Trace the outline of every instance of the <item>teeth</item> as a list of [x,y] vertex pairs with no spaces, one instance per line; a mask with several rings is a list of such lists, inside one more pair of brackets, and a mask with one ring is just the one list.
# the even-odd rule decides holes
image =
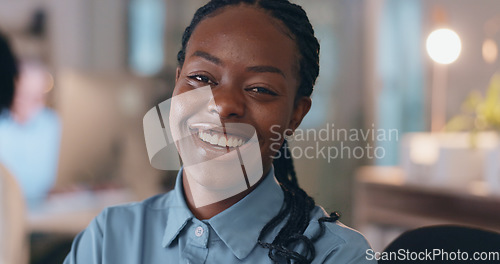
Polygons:
[[242,146],[244,142],[243,139],[239,139],[231,136],[226,139],[226,137],[220,134],[216,133],[213,135],[207,132],[200,131],[198,136],[202,141],[207,142],[213,145],[216,145],[222,147],[237,147]]
[[226,138],[224,137],[220,137],[218,143],[218,145],[222,147],[226,147]]
[[234,147],[235,146],[234,142],[234,138],[229,138],[227,142],[227,145],[230,147]]
[[209,142],[210,143],[214,145],[217,145],[218,141],[218,136],[214,134],[214,135],[211,136]]

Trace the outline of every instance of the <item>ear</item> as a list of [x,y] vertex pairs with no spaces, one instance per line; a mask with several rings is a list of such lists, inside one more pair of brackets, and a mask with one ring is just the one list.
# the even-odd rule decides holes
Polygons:
[[181,70],[181,68],[179,67],[176,68],[176,73],[175,82],[177,83],[178,80],[180,76]]
[[292,130],[293,132],[299,126],[303,119],[306,114],[307,114],[311,107],[312,102],[311,98],[306,96],[301,96],[303,97],[298,98],[295,104],[290,122],[288,128]]

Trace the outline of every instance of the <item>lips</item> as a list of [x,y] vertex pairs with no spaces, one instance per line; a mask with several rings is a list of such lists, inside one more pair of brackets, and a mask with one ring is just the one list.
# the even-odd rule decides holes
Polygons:
[[[237,162],[240,155],[244,156],[253,155],[246,152],[255,152],[260,158],[260,150],[258,138],[255,129],[252,125],[244,123],[221,123],[197,121],[193,122],[188,122],[181,133],[185,136],[178,138],[174,138],[184,166],[189,166],[212,160],[215,162]],[[238,150],[238,155],[236,155],[236,150]]]

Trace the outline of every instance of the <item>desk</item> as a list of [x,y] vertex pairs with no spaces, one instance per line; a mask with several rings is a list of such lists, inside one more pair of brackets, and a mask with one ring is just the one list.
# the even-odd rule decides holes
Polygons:
[[[397,167],[383,167],[367,166],[358,170],[356,177],[354,207],[355,225],[361,232],[366,233],[369,240],[376,249],[384,248],[387,243],[400,233],[406,230],[428,225],[449,224],[463,225],[484,228],[500,232],[500,196],[489,193],[484,185],[477,183],[471,184],[467,190],[450,189],[442,187],[436,187],[405,183],[404,171]],[[389,238],[383,232],[389,228],[394,231]]]
[[68,193],[54,194],[48,197],[45,202],[35,209],[29,210],[27,218],[28,231],[31,233],[47,233],[74,236],[86,228],[93,218],[97,216],[105,207],[134,201],[134,196],[129,190],[123,189],[109,189],[111,190],[89,191],[81,191]]

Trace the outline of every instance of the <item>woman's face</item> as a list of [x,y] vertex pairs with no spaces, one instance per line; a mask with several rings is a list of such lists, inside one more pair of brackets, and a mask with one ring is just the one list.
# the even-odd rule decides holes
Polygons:
[[[217,143],[210,142],[213,138],[206,138],[206,134],[229,138],[234,136],[234,141],[224,147],[219,146],[221,153],[228,151],[234,146],[244,144],[246,140],[250,139],[253,133],[257,135],[264,174],[270,169],[273,159],[283,140],[283,132],[287,129],[295,129],[309,109],[311,102],[308,97],[296,98],[297,89],[300,79],[298,66],[299,54],[296,44],[287,34],[287,30],[281,22],[273,18],[262,10],[243,5],[226,8],[212,16],[204,19],[195,29],[187,45],[184,65],[177,70],[176,84],[173,95],[178,96],[184,93],[210,85],[213,96],[213,102],[209,103],[201,115],[192,115],[188,112],[197,112],[187,106],[178,107],[176,111],[186,111],[177,115],[186,116],[178,125],[195,134],[198,148],[197,155],[211,155],[218,150]],[[235,127],[234,131],[225,131],[213,125],[211,117],[227,128]],[[250,133],[244,127],[253,127]],[[247,124],[238,127],[233,124]],[[199,117],[205,115],[204,119]]]

